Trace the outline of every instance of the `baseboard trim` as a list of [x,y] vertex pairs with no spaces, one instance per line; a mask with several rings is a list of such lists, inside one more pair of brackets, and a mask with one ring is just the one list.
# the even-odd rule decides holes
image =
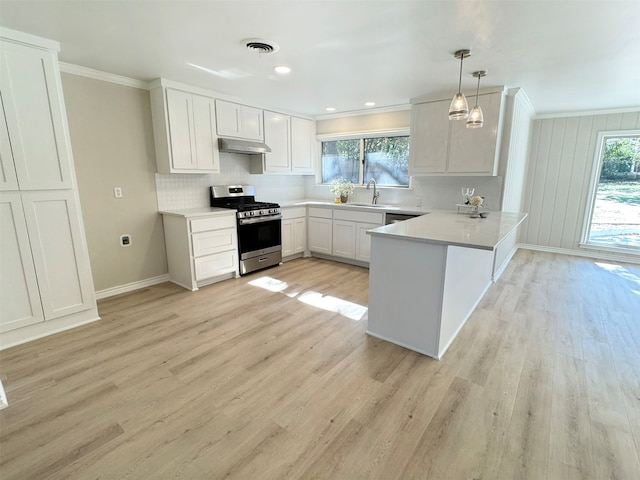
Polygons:
[[640,264],[640,257],[634,255],[632,256],[628,255],[611,253],[588,249],[590,250],[578,250],[527,244],[518,244],[516,247],[529,250],[568,255],[603,260],[617,261],[618,262],[636,264]]
[[125,293],[139,289],[170,281],[169,274],[165,274],[140,281],[134,282],[127,284],[98,291],[96,291],[96,298],[98,300]]

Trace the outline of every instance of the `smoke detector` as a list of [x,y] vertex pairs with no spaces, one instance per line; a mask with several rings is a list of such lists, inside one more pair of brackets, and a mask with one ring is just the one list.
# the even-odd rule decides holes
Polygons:
[[276,52],[279,50],[279,46],[274,42],[269,40],[253,38],[243,40],[242,42],[248,50],[262,54],[271,54]]

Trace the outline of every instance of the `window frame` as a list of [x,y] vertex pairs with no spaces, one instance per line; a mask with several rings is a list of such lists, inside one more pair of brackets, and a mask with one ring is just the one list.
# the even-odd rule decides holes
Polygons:
[[[410,141],[410,130],[408,126],[407,128],[390,129],[371,131],[351,132],[335,134],[322,134],[316,136],[319,147],[319,152],[318,159],[319,167],[316,176],[316,185],[321,186],[330,186],[331,183],[323,183],[322,158],[322,144],[326,142],[342,140],[360,140],[360,146],[359,171],[358,177],[359,183],[355,185],[355,188],[365,188],[364,179],[364,140],[371,138],[398,137],[408,137]],[[411,189],[412,176],[409,174],[409,185],[378,185],[378,188],[388,188]]]
[[595,148],[595,153],[587,195],[585,212],[583,221],[582,232],[579,243],[580,248],[613,252],[628,253],[639,255],[640,253],[637,248],[627,248],[620,246],[608,245],[590,242],[589,239],[597,195],[597,189],[599,184],[603,161],[604,152],[606,141],[611,138],[630,137],[635,137],[640,135],[640,129],[632,129],[628,130],[608,130],[598,132]]

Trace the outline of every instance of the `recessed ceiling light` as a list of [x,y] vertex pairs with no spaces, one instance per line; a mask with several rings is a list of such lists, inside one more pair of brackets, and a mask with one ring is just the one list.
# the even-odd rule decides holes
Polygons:
[[368,107],[371,107],[376,105],[376,103],[374,102],[369,101],[368,103],[367,101],[364,105]]
[[333,112],[337,109],[333,107],[327,107],[325,110],[329,112]]
[[291,72],[291,68],[287,66],[281,65],[274,67],[274,71],[279,74],[288,74]]

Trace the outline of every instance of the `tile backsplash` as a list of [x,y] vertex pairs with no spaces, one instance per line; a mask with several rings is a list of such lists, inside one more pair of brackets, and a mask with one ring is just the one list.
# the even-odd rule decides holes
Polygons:
[[220,153],[221,174],[156,174],[156,185],[159,210],[171,210],[204,207],[209,206],[209,186],[214,185],[224,185],[239,184],[254,185],[256,189],[256,199],[260,201],[284,202],[292,200],[299,200],[305,198],[304,177],[295,175],[258,175],[250,173],[250,161],[260,161],[247,155],[238,154]]
[[[159,210],[171,210],[204,207],[209,206],[209,186],[216,185],[247,184],[256,186],[256,200],[284,203],[295,200],[310,199],[334,201],[327,185],[315,185],[315,176],[283,175],[262,175],[250,173],[250,162],[260,160],[243,154],[220,153],[221,174],[156,174],[156,185]],[[476,176],[434,176],[432,177],[412,177],[411,188],[380,188],[379,204],[416,206],[420,203],[423,207],[438,209],[455,209],[455,205],[462,202],[461,187],[473,187],[477,195],[484,196],[489,210],[500,210],[500,202],[502,183],[502,177]],[[357,187],[350,202],[370,202],[373,192],[362,187]]]
[[[455,205],[462,202],[461,187],[475,187],[475,194],[485,197],[485,202],[490,210],[500,210],[500,202],[502,183],[502,177],[476,176],[433,176],[431,177],[412,177],[411,188],[379,188],[380,194],[378,203],[383,204],[414,206],[420,205],[427,208],[452,210],[456,208]],[[330,193],[328,185],[316,185],[314,177],[305,177],[305,197],[309,199],[323,199],[329,201],[333,200],[334,195]],[[373,192],[363,187],[357,187],[350,201],[367,203],[371,201]]]

